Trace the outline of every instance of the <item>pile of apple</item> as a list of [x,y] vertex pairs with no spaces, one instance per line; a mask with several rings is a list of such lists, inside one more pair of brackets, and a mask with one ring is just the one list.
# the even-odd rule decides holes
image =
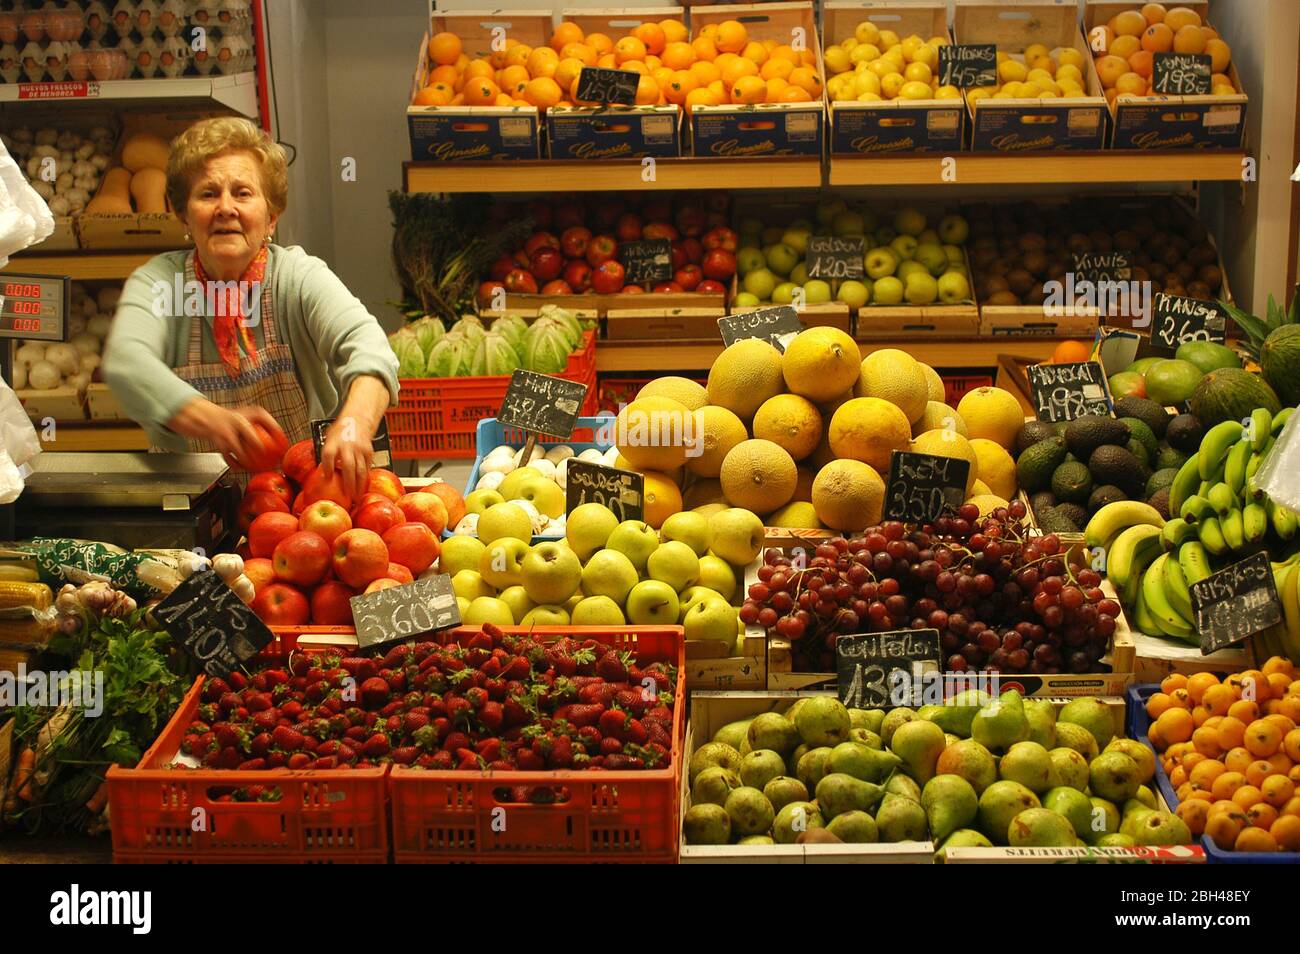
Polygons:
[[[872,303],[880,305],[954,303],[972,301],[964,248],[969,232],[967,221],[959,215],[945,215],[932,222],[925,212],[908,206],[891,213],[865,206],[850,206],[843,198],[829,198],[818,204],[814,213],[783,224],[766,224],[755,216],[742,219],[739,230],[741,249],[736,253],[740,280],[732,306],[742,308],[796,303],[801,294],[804,305],[837,301],[856,308]],[[822,235],[864,238],[864,277],[860,280],[828,281],[808,276],[806,257],[809,238]]]
[[326,473],[316,461],[312,441],[306,440],[287,448],[279,469],[259,472],[251,476],[238,510],[239,524],[247,539],[237,550],[244,559],[244,573],[253,583],[252,609],[268,625],[352,625],[350,597],[409,582],[434,568],[441,552],[440,536],[450,521],[460,522],[466,508],[459,492],[446,483],[430,484],[427,490],[408,493],[395,473],[372,469],[365,492],[355,499],[347,493],[337,472]]
[[[529,215],[536,229],[513,254],[503,254],[491,267],[489,278],[478,286],[479,303],[488,305],[502,287],[510,294],[570,295],[588,293],[605,294],[674,293],[725,294],[736,269],[737,235],[728,225],[726,193],[716,193],[705,198],[652,196],[639,200],[636,196],[614,197],[603,194],[587,206],[576,200],[534,202],[525,207],[503,206],[496,211],[502,222]],[[671,243],[673,277],[649,287],[627,283],[625,269],[618,256],[621,243],[664,238]]]
[[565,539],[530,544],[531,524],[515,504],[498,502],[484,511],[479,520],[480,537],[454,536],[443,542],[439,571],[450,575],[463,622],[468,625],[575,626],[683,625],[687,639],[720,642],[732,649],[742,631],[733,602],[744,567],[756,559],[765,537],[761,519],[747,510],[732,507],[708,517],[691,511],[670,515],[659,531],[639,520],[620,521],[606,506],[594,503],[579,505],[568,517]]
[[465,498],[466,513],[453,529],[456,534],[478,535],[478,521],[484,510],[497,503],[510,502],[524,510],[532,522],[534,536],[565,536],[565,518],[567,466],[570,458],[602,466],[614,467],[618,454],[617,447],[602,451],[593,447],[577,454],[568,444],[548,448],[535,447],[527,465],[522,461],[523,449],[501,444],[487,454],[479,465],[478,478],[473,489]]

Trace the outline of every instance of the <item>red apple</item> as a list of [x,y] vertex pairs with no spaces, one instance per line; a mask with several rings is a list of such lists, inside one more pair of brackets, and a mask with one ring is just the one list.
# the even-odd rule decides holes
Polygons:
[[738,237],[735,231],[725,226],[718,226],[705,233],[702,240],[705,250],[721,249],[731,252],[735,252],[738,245]]
[[682,240],[682,244],[686,251],[688,263],[699,265],[703,261],[704,249],[702,242],[697,238],[692,237]]
[[336,470],[327,474],[321,465],[317,465],[303,483],[302,492],[305,504],[310,504],[323,499],[332,500],[350,511],[354,501],[344,488],[340,473]]
[[557,279],[546,283],[541,287],[540,294],[548,296],[553,296],[568,295],[575,294],[573,288],[565,281],[561,279]]
[[319,500],[305,507],[299,519],[299,529],[316,533],[322,537],[328,544],[332,544],[336,537],[353,526],[349,512],[336,502],[329,500]]
[[369,530],[354,528],[341,534],[335,539],[333,549],[333,567],[338,578],[348,585],[358,589],[363,588],[372,581],[385,575],[389,561],[387,548],[380,536]]
[[592,232],[585,227],[579,225],[567,229],[563,232],[560,239],[562,252],[567,258],[580,259],[584,257],[589,243],[592,237]]
[[536,294],[538,290],[538,285],[534,276],[528,271],[522,268],[515,268],[505,278],[504,285],[507,292],[519,294]]
[[253,584],[255,593],[259,593],[267,586],[276,582],[273,560],[266,558],[249,558],[244,565],[244,573]]
[[437,536],[432,529],[422,523],[408,522],[391,528],[383,536],[383,540],[388,549],[391,561],[407,568],[413,574],[417,575],[427,570],[439,556],[441,547]]
[[705,232],[705,213],[701,207],[691,203],[680,205],[675,214],[674,221],[681,233],[687,236],[697,236]]
[[530,271],[538,282],[543,283],[555,280],[562,272],[565,260],[560,250],[548,247],[541,247],[530,255]]
[[730,280],[735,274],[737,265],[735,254],[731,251],[720,248],[714,248],[707,252],[701,267],[704,275],[708,278],[721,282]]
[[673,201],[670,197],[660,195],[648,197],[642,204],[641,212],[647,221],[671,221]]
[[618,292],[624,285],[625,271],[622,264],[612,259],[601,263],[595,268],[592,278],[592,289],[599,294],[609,294]]
[[682,240],[678,240],[671,243],[671,262],[672,266],[675,271],[685,266],[689,261],[685,245]]
[[276,423],[270,428],[255,422],[252,427],[259,440],[259,447],[246,455],[239,462],[244,469],[254,472],[271,470],[279,464],[289,446],[288,438]]
[[419,491],[404,495],[396,501],[396,505],[409,521],[423,525],[429,529],[435,537],[439,536],[448,525],[449,513],[441,495],[424,491]]
[[693,291],[703,279],[703,274],[699,266],[692,264],[677,269],[672,280],[687,292]]
[[656,283],[652,289],[653,293],[679,293],[684,291],[684,287],[674,281]]
[[565,234],[574,228],[583,226],[584,216],[582,207],[574,202],[567,202],[554,207],[554,213],[551,225],[553,229],[561,232],[561,243],[563,244]]
[[596,268],[603,263],[614,259],[617,251],[617,244],[614,238],[608,235],[597,235],[590,240],[586,254],[586,261],[592,268]]
[[295,517],[300,517],[308,504],[307,500],[303,492],[300,491],[295,498],[290,511]]
[[423,488],[423,492],[434,494],[442,500],[446,513],[446,519],[445,526],[454,529],[466,513],[466,507],[463,497],[455,487],[444,481],[436,481]]
[[547,247],[559,250],[561,246],[559,238],[551,232],[543,231],[536,231],[524,242],[523,251],[531,258],[538,249]]
[[291,513],[274,511],[261,514],[253,520],[247,532],[250,554],[255,558],[270,558],[280,541],[300,530],[298,518]]
[[293,444],[285,453],[281,463],[280,468],[288,478],[301,487],[311,472],[317,465],[313,442],[308,439]]
[[[627,213],[619,217],[615,226],[615,235],[620,242],[626,242],[638,240],[642,237],[643,221],[637,214]],[[593,261],[592,265],[599,264]]]
[[330,545],[317,533],[298,530],[283,539],[274,548],[272,559],[276,575],[279,580],[307,587],[313,586],[321,581],[330,565]]
[[353,508],[354,512],[360,508],[376,501],[392,501],[396,499],[374,491],[369,491],[358,500]]
[[273,512],[289,513],[290,507],[281,497],[268,491],[256,491],[245,494],[238,507],[237,513],[239,529],[246,534],[254,519],[264,513]]
[[374,502],[357,509],[353,517],[353,526],[373,531],[381,536],[391,528],[405,522],[406,518],[403,513],[393,501],[386,500],[379,502]]
[[621,294],[635,295],[644,294],[646,289],[642,286],[637,284],[625,285],[620,291]]
[[509,255],[504,253],[494,261],[488,276],[493,280],[498,282],[503,281],[511,269],[515,267],[514,259]]
[[667,222],[658,221],[649,223],[643,228],[641,237],[646,240],[663,239],[671,241],[679,239],[679,234],[674,226]]
[[295,492],[285,475],[278,470],[268,470],[254,474],[250,479],[244,492],[256,492],[261,491],[273,493],[281,497],[288,506],[292,504]]
[[567,265],[563,274],[563,280],[577,293],[582,293],[590,288],[592,268],[586,261],[573,261]]
[[403,585],[397,580],[385,577],[381,577],[368,584],[364,590],[364,594],[368,594],[389,588],[397,587]]
[[696,286],[695,292],[699,294],[709,294],[726,295],[726,287],[719,282],[711,279],[707,279]]
[[[408,584],[414,582],[414,577],[409,569],[407,569],[404,565],[390,561],[387,570],[385,574],[386,578],[394,579],[403,584]],[[417,526],[412,523],[411,526]]]
[[482,282],[478,287],[476,295],[478,301],[481,305],[488,306],[500,295],[504,293],[504,276],[499,280],[491,280]]
[[297,626],[306,625],[311,617],[311,610],[306,596],[293,586],[282,583],[274,583],[267,586],[257,593],[251,605],[254,612],[266,624],[274,626]]
[[315,588],[311,596],[311,622],[317,625],[327,625],[350,626],[354,623],[350,601],[351,597],[359,594],[356,590],[336,580],[330,580]]
[[399,477],[391,471],[383,469],[371,469],[366,488],[366,493],[378,493],[393,500],[397,499],[406,492]]

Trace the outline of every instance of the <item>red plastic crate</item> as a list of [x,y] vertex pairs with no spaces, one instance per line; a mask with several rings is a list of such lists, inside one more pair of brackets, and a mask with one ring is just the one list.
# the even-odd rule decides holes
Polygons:
[[[400,459],[427,458],[474,458],[476,454],[476,429],[479,419],[496,416],[510,381],[510,375],[440,378],[404,378],[400,380],[399,405],[386,411],[386,417],[393,458]],[[570,354],[566,367],[559,377],[588,384],[588,392],[581,412],[583,416],[593,416],[598,406],[595,342],[595,330],[587,330],[581,348]]]
[[[622,628],[570,627],[532,627],[531,633],[547,642],[566,636],[593,638],[620,650],[633,652],[639,664],[665,661],[679,668],[675,693],[672,761],[667,769],[640,771],[581,771],[474,773],[459,771],[439,772],[393,766],[388,778],[392,814],[394,858],[399,863],[477,862],[482,863],[586,863],[675,862],[678,845],[678,817],[686,716],[683,634],[679,626],[631,626]],[[496,790],[513,786],[542,784],[568,789],[569,800],[561,804],[527,804],[498,800]],[[464,641],[481,628],[463,627],[437,636],[441,642]],[[510,627],[506,633],[530,633],[527,627]]]
[[[246,771],[168,768],[199,705],[204,678],[200,676],[160,736],[134,769],[109,768],[108,779],[114,858],[116,863],[385,863],[389,857],[386,767],[343,770],[287,770]],[[216,797],[235,788],[252,784],[278,787],[282,797],[276,802],[218,802]],[[338,627],[281,628],[262,658],[279,658],[295,648],[297,632],[348,632]],[[206,830],[194,831],[197,818]]]

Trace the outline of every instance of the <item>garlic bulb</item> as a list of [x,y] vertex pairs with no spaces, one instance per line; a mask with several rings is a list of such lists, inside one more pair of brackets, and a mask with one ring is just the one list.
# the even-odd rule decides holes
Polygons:
[[71,374],[77,372],[80,362],[80,353],[72,344],[56,343],[49,346],[45,353],[45,360],[56,367],[61,374]]
[[58,367],[48,361],[42,360],[32,364],[28,372],[28,383],[31,388],[38,390],[48,390],[58,387],[61,377]]

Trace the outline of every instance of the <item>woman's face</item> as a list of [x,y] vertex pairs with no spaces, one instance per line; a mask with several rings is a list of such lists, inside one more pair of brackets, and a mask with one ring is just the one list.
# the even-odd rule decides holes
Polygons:
[[251,153],[241,151],[222,154],[209,160],[203,172],[193,184],[183,219],[193,238],[196,249],[208,271],[217,273],[223,279],[237,278],[273,231],[278,217],[272,213],[264,192],[259,164]]

